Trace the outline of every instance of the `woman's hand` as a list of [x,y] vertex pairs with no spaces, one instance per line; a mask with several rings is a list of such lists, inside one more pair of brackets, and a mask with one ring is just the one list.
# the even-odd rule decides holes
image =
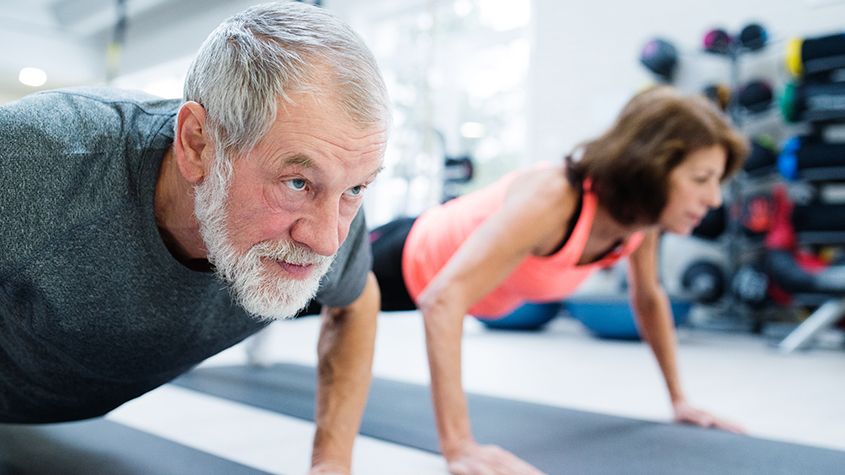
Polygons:
[[706,411],[692,406],[687,402],[683,400],[681,401],[673,402],[674,421],[678,423],[690,424],[709,428],[713,428],[735,433],[742,434],[746,433],[744,428],[731,422],[721,419]]

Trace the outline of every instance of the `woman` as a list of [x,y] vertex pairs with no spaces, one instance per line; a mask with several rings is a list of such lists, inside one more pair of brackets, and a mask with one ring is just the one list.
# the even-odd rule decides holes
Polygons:
[[689,405],[682,390],[676,368],[674,329],[667,298],[657,279],[657,251],[659,234],[664,231],[688,235],[710,209],[721,205],[720,184],[740,167],[748,147],[722,114],[703,98],[681,96],[669,87],[659,87],[638,94],[624,107],[613,126],[599,137],[580,146],[578,159],[569,156],[564,167],[542,165],[509,174],[489,186],[430,210],[414,220],[400,220],[373,231],[374,271],[382,289],[383,311],[418,308],[423,314],[437,426],[442,450],[452,473],[482,473],[490,467],[506,473],[536,473],[534,468],[498,447],[478,445],[472,437],[461,379],[461,340],[465,314],[489,317],[503,316],[525,302],[560,300],[573,292],[592,272],[628,257],[630,298],[642,335],[654,351],[667,385],[676,421],[739,431],[737,427]]

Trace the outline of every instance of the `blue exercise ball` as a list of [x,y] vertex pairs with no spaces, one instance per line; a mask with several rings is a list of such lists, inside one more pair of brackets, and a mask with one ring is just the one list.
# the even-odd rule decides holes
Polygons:
[[[567,299],[563,304],[567,312],[573,317],[578,320],[594,335],[600,338],[630,340],[636,340],[641,339],[636,324],[634,314],[629,302],[626,298],[585,296]],[[689,301],[677,299],[670,299],[671,308],[674,319],[675,326],[683,325],[688,319],[692,305]]]
[[555,301],[556,302],[532,303],[528,303],[521,306],[509,314],[502,317],[493,317],[475,316],[487,328],[502,330],[535,331],[541,330],[553,319],[559,314],[562,306],[561,302]]

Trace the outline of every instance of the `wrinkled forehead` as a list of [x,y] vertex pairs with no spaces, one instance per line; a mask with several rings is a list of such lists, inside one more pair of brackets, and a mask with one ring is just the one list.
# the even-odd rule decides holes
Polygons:
[[337,114],[331,107],[324,107],[321,102],[306,97],[300,102],[294,103],[281,113],[271,128],[255,149],[253,154],[277,171],[293,168],[339,172],[352,175],[354,180],[361,180],[375,173],[381,169],[386,147],[388,134],[387,127],[382,124],[371,124],[363,125],[356,123],[346,116]]

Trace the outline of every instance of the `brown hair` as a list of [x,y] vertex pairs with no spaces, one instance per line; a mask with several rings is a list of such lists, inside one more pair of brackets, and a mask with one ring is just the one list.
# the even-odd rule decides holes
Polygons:
[[637,94],[625,106],[610,129],[600,136],[581,145],[582,157],[574,161],[571,155],[566,158],[567,177],[574,186],[580,187],[584,179],[590,178],[599,200],[619,223],[625,225],[656,222],[668,199],[669,173],[692,152],[715,145],[724,147],[727,157],[722,182],[742,166],[748,152],[747,142],[731,125],[726,117],[710,102],[702,96],[683,96],[669,86],[659,86]]

